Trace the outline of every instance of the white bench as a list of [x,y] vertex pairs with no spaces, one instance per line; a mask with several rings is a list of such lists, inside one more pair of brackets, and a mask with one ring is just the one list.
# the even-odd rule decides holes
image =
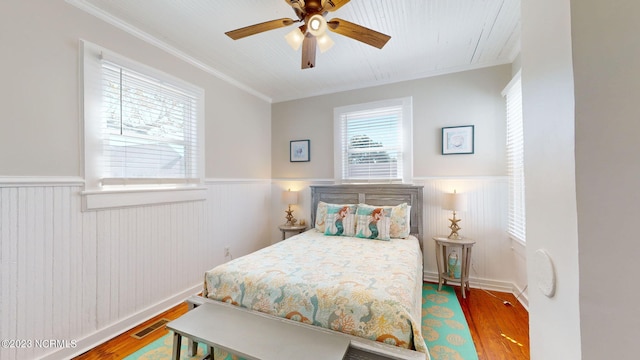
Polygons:
[[[179,360],[182,337],[208,345],[209,354],[213,354],[213,348],[218,348],[249,360],[280,360],[284,359],[317,360],[366,359],[379,360],[393,359],[412,360],[426,360],[427,354],[404,349],[283,318],[252,311],[225,303],[213,301],[200,297],[192,297],[188,301],[192,309],[181,317],[167,324],[167,328],[174,332],[173,359]],[[189,351],[194,356],[195,345]]]

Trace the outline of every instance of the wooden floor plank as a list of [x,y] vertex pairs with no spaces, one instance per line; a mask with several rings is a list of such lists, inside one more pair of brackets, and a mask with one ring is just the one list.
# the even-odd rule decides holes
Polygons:
[[111,360],[122,359],[163,336],[169,332],[164,325],[141,339],[137,339],[131,336],[141,330],[159,320],[164,318],[170,320],[176,319],[188,311],[188,306],[186,302],[180,304],[126,332],[102,344],[79,356],[74,358],[78,360],[95,360],[102,359]]
[[[472,288],[466,299],[462,298],[459,287],[455,287],[457,296],[466,319],[480,360],[529,360],[529,332],[528,328],[529,320],[527,311],[516,299],[512,294],[497,292],[488,293],[480,289]],[[106,342],[75,358],[79,360],[116,359],[121,359],[163,336],[168,332],[164,327],[155,331],[144,338],[139,340],[130,336],[159,319],[165,318],[171,320],[177,318],[188,310],[187,304],[183,303],[151,319],[131,330],[113,339]],[[505,305],[502,301],[508,301],[510,305]]]
[[516,299],[514,295],[508,293],[494,292],[485,292],[484,290],[472,288],[466,299],[462,298],[459,287],[456,287],[456,293],[466,318],[480,360],[506,359],[511,360],[530,360],[529,349],[529,323],[528,312]]

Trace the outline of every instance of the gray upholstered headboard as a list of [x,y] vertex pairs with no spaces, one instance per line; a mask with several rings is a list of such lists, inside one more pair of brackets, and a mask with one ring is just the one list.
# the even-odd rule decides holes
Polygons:
[[365,203],[370,205],[389,206],[397,205],[405,202],[411,206],[410,219],[411,228],[410,233],[417,237],[422,247],[423,237],[423,186],[392,184],[386,185],[381,184],[377,185],[343,185],[311,186],[311,225],[315,224],[315,214],[318,202],[321,201],[328,203],[343,204],[352,204]]

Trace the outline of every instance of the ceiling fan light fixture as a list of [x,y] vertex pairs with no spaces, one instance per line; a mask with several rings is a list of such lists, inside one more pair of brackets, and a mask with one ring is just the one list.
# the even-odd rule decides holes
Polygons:
[[302,54],[301,69],[315,68],[316,53],[317,49],[324,53],[334,45],[334,41],[327,35],[327,30],[377,48],[382,49],[391,37],[387,35],[354,23],[338,18],[332,18],[328,23],[325,17],[328,13],[333,12],[350,2],[350,0],[285,0],[291,7],[295,13],[297,20],[289,18],[281,18],[251,25],[225,32],[231,39],[236,40],[249,36],[289,26],[295,23],[303,24],[286,35],[284,40],[296,51],[302,47]]
[[334,45],[334,41],[330,38],[328,34],[325,33],[317,38],[317,44],[321,52],[322,53],[323,53],[328,50]]
[[286,40],[289,45],[293,50],[297,51],[300,47],[304,39],[304,35],[300,29],[299,28],[295,28],[295,29],[288,33],[285,37]]
[[316,14],[311,16],[307,22],[308,28],[308,32],[312,35],[317,37],[322,35],[326,32],[327,24],[325,19],[321,14]]

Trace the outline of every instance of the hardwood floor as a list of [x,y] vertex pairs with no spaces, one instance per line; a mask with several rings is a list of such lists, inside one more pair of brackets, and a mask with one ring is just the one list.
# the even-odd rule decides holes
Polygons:
[[152,332],[142,339],[137,339],[131,336],[141,330],[158,320],[163,319],[173,320],[179,317],[188,311],[188,306],[186,302],[172,308],[161,314],[118,336],[90,350],[79,356],[74,358],[78,360],[111,360],[122,359],[170,332],[164,326]]
[[[496,292],[492,292],[493,296],[482,290],[472,288],[466,299],[462,299],[459,287],[455,287],[457,296],[469,325],[470,330],[478,355],[479,360],[529,360],[529,346],[528,313],[512,294]],[[110,360],[121,359],[168,333],[164,326],[140,340],[136,339],[130,335],[160,319],[165,318],[171,320],[177,318],[188,310],[185,302],[123,334],[75,358],[81,360],[106,359]],[[504,300],[509,301],[510,305],[503,304]]]
[[[513,294],[490,291],[492,295],[480,289],[472,288],[470,294],[468,293],[466,299],[462,298],[459,287],[455,287],[457,296],[466,318],[478,355],[479,360],[530,360],[529,343],[529,318],[527,310],[517,301]],[[502,301],[508,301],[510,305],[505,305]]]

